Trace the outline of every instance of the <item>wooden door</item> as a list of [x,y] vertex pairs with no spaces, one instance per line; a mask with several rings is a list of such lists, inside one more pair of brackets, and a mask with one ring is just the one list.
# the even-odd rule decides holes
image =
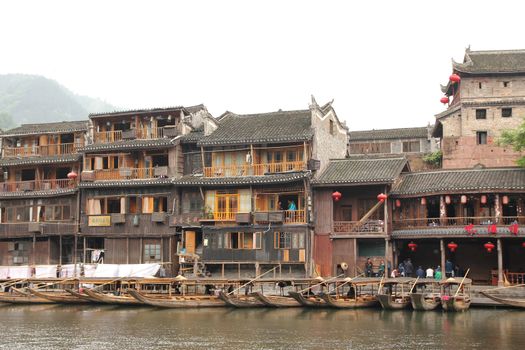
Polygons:
[[195,254],[195,231],[186,231],[185,234],[185,243],[186,253],[191,254]]

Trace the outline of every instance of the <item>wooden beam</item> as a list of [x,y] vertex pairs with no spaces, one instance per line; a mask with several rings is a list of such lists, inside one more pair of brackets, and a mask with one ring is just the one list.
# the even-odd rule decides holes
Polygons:
[[498,238],[497,241],[498,262],[498,286],[500,287],[504,286],[503,269],[502,247],[502,245],[501,238]]
[[203,175],[204,173],[205,167],[205,163],[204,150],[203,146],[201,146],[201,155],[202,165]]
[[445,255],[445,249],[444,240],[442,239],[440,239],[440,243],[441,261],[441,266],[442,280],[444,280],[446,279],[445,268],[445,262],[446,264]]

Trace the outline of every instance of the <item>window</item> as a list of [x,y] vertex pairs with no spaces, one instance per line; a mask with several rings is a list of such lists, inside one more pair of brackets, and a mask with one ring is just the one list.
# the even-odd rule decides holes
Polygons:
[[331,120],[329,122],[329,131],[331,135],[334,135],[335,131],[334,126],[334,122],[335,121]]
[[47,206],[41,208],[41,214],[44,218],[44,221],[65,221],[70,219],[70,207],[65,205],[59,205],[53,206],[45,205]]
[[502,108],[502,117],[506,118],[507,117],[511,117],[512,115],[512,108]]
[[418,141],[407,141],[403,142],[403,152],[420,152],[420,142]]
[[358,241],[358,257],[364,257],[379,256],[383,257],[385,254],[385,245],[384,240],[366,239],[368,240]]
[[305,249],[305,234],[303,233],[278,232],[274,232],[274,249]]
[[382,153],[391,153],[391,142],[372,142],[368,143],[350,143],[350,154],[359,154]]
[[159,262],[161,259],[161,251],[160,244],[145,244],[144,247],[144,261],[147,262]]
[[476,132],[477,143],[478,145],[487,144],[487,132],[485,131],[479,131],[481,132]]
[[[262,232],[230,232],[225,234],[224,241],[224,249],[261,249],[262,239]],[[219,242],[218,248],[222,248],[222,238]]]
[[486,119],[486,114],[487,110],[485,109],[476,109],[476,119]]
[[216,197],[215,210],[218,213],[237,213],[238,209],[239,198],[239,194],[235,193],[228,193],[228,191],[217,191]]
[[479,89],[482,89],[482,82],[479,82],[478,85]]

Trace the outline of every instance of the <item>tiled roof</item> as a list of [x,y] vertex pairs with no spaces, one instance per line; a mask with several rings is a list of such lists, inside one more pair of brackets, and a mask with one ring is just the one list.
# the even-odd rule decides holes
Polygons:
[[204,136],[204,132],[202,131],[193,131],[188,134],[184,135],[181,136],[180,141],[180,142],[185,143],[195,143],[202,139]]
[[208,136],[204,137],[199,143],[201,145],[231,145],[247,143],[273,143],[303,141],[310,140],[313,135],[311,124],[311,114],[310,110],[300,110],[296,111],[282,111],[258,114],[241,115],[237,115],[230,112],[223,115],[218,124],[218,128]]
[[122,150],[145,149],[150,149],[167,148],[173,146],[179,142],[180,136],[175,138],[147,139],[141,139],[125,140],[109,143],[98,143],[87,145],[79,149],[79,151],[87,153],[88,152],[100,151],[113,150]]
[[349,141],[374,140],[399,139],[405,139],[424,138],[426,139],[428,135],[428,131],[427,127],[415,127],[411,128],[382,129],[377,130],[355,131],[349,132]]
[[205,108],[204,104],[198,104],[200,105],[188,106],[184,108],[190,113],[195,113],[201,110],[206,110],[206,106]]
[[329,164],[317,180],[313,181],[314,185],[346,184],[350,185],[371,184],[386,184],[393,183],[407,164],[407,158],[398,156],[396,157],[388,157],[384,158],[378,157],[355,157],[344,159],[339,159],[331,160]]
[[91,182],[85,181],[80,182],[79,187],[82,188],[99,188],[126,187],[147,186],[166,185],[170,185],[173,179],[170,178],[155,178],[151,179],[145,179],[123,180],[103,180]]
[[402,175],[401,180],[393,189],[391,195],[416,195],[432,193],[461,193],[474,192],[483,193],[501,190],[525,191],[525,168],[500,168],[498,169],[475,169],[453,170],[446,170],[417,173],[411,173]]
[[64,121],[62,122],[45,123],[37,124],[23,124],[20,126],[6,131],[1,135],[2,137],[9,136],[36,135],[38,134],[55,133],[62,133],[82,131],[87,131],[88,127],[88,121]]
[[289,183],[304,179],[310,176],[310,172],[291,172],[289,173],[283,173],[260,176],[227,177],[215,178],[208,178],[200,176],[185,176],[177,179],[173,179],[172,183],[179,186],[224,186],[247,185],[270,184]]
[[465,73],[477,74],[498,73],[525,73],[525,50],[503,50],[481,51],[471,51],[467,48],[463,63],[453,63],[454,70]]
[[19,158],[4,158],[0,159],[0,166],[11,166],[26,165],[49,164],[60,164],[73,162],[77,162],[82,158],[81,154],[66,154],[68,155],[44,156],[25,157]]
[[[125,110],[108,112],[100,113],[93,113],[89,114],[89,118],[95,118],[108,117],[121,116],[133,114],[143,114],[160,113],[164,113],[173,111],[173,112],[182,110],[187,112],[183,106],[178,106],[174,107],[159,108],[143,109],[139,109]],[[197,107],[196,105],[192,107]]]
[[4,192],[0,192],[0,198],[34,198],[51,197],[55,197],[64,195],[68,195],[76,193],[79,190],[76,188],[71,189],[66,189],[45,190],[37,191],[22,191]]

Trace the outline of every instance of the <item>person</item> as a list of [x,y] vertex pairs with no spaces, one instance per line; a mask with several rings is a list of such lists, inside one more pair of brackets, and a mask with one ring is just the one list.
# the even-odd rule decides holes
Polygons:
[[286,295],[284,293],[284,289],[286,286],[287,285],[286,282],[282,281],[279,281],[277,284],[278,288],[279,286],[280,291],[280,295],[282,296]]
[[435,271],[434,278],[437,280],[441,280],[442,278],[442,274],[440,266],[437,266],[437,267]]
[[416,277],[423,278],[425,277],[425,272],[422,267],[423,266],[419,266],[417,270],[416,271]]
[[355,298],[356,294],[355,289],[353,285],[351,285],[349,290],[347,294],[347,297],[353,299]]
[[445,265],[445,274],[447,278],[452,277],[454,277],[454,264],[448,259],[447,258]]
[[392,278],[396,278],[399,277],[399,273],[397,269],[394,268],[391,273],[390,277]]
[[295,202],[292,200],[288,200],[288,210],[293,211],[297,210],[297,208]]
[[378,270],[378,277],[383,277],[385,273],[385,264],[384,260],[381,260]]
[[429,266],[426,271],[426,278],[434,278],[434,270]]
[[365,266],[365,271],[366,277],[372,277],[373,273],[373,265],[371,259],[372,258],[367,258],[367,260]]
[[404,277],[405,275],[404,263],[402,261],[398,266],[398,272],[399,276]]
[[408,277],[412,277],[414,271],[413,270],[413,266],[410,258],[408,259],[407,259],[404,265],[405,271],[405,276]]

